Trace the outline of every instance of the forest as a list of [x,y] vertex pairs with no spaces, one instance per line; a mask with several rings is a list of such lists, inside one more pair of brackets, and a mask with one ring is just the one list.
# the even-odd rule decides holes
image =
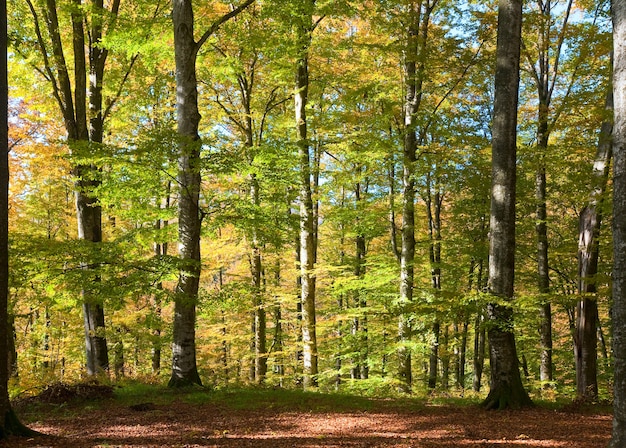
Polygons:
[[620,134],[613,129],[624,101],[617,84],[624,63],[617,25],[626,8],[622,0],[242,0],[237,2],[174,0],[8,0],[7,5],[8,135],[8,283],[7,312],[8,390],[12,398],[28,396],[54,383],[166,384],[173,390],[198,384],[217,391],[243,387],[296,389],[374,397],[442,396],[479,398],[487,409],[521,408],[537,400],[564,400],[576,403],[612,403],[626,364],[623,270],[623,187],[618,182]]

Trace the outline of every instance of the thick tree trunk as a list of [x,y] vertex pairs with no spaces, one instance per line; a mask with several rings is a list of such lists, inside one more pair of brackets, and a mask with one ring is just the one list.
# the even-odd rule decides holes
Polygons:
[[173,16],[177,96],[177,127],[179,138],[179,169],[178,174],[179,196],[178,224],[179,230],[179,256],[181,260],[181,268],[174,303],[174,320],[172,354],[172,372],[169,385],[175,387],[201,383],[197,369],[195,339],[196,309],[201,269],[200,260],[200,242],[201,216],[199,206],[200,178],[200,153],[201,145],[198,129],[200,119],[195,65],[197,48],[193,33],[194,23],[192,4],[191,0],[173,0]]
[[522,0],[500,0],[498,17],[497,64],[495,79],[495,91],[492,152],[492,180],[488,285],[490,293],[504,301],[499,304],[491,303],[487,308],[491,379],[489,393],[483,404],[489,409],[496,408],[500,409],[530,405],[531,401],[523,386],[520,374],[513,330],[513,312],[506,302],[512,300],[514,290],[516,151],[516,135],[522,12]]
[[[576,307],[574,337],[574,350],[577,385],[577,396],[582,399],[593,400],[598,397],[597,370],[597,333],[598,307],[596,295],[596,276],[598,272],[599,248],[599,240],[602,217],[601,210],[604,198],[610,170],[610,163],[612,156],[612,144],[611,137],[613,125],[612,121],[608,120],[602,123],[591,179],[591,190],[588,202],[582,211],[579,218],[578,269],[579,282],[578,287],[581,298]],[[610,112],[613,108],[613,94],[611,90],[607,95],[605,109]]]
[[218,19],[208,28],[197,43],[194,38],[194,14],[191,0],[173,0],[173,19],[177,98],[176,107],[178,142],[178,172],[179,200],[178,216],[179,242],[179,255],[181,262],[181,269],[174,299],[174,313],[172,355],[172,373],[168,386],[175,387],[201,383],[197,369],[195,339],[196,309],[201,271],[200,252],[201,211],[199,205],[199,198],[201,182],[201,143],[198,131],[201,117],[198,108],[198,94],[196,72],[197,53],[210,36],[224,23],[234,17],[251,4],[254,0],[246,0],[241,5]]
[[[52,53],[52,58],[45,59],[45,70],[49,75],[48,80],[52,84],[54,95],[64,119],[70,151],[92,149],[103,142],[103,124],[105,118],[102,111],[102,93],[105,63],[109,52],[100,45],[102,37],[102,20],[91,16],[91,27],[85,32],[89,22],[79,0],[74,0],[71,15],[72,30],[73,78],[69,76],[57,13],[58,6],[55,0],[47,0],[42,10],[50,39],[49,43],[38,42],[42,54]],[[92,190],[99,185],[99,172],[95,166],[86,164],[73,167],[72,174],[76,177],[75,198],[79,239],[96,243],[102,242],[101,211]],[[104,328],[104,313],[101,299],[85,287],[82,292],[85,333],[87,373],[91,375],[108,371],[108,352]],[[83,266],[87,279],[85,285],[100,280],[90,263],[85,262]],[[94,16],[103,12],[103,0],[93,0],[89,5]],[[28,0],[28,5],[32,13],[36,26],[40,27],[39,19],[34,4]],[[113,0],[107,13],[116,16],[119,8],[119,0]],[[86,49],[90,61],[87,68]],[[88,126],[87,110],[90,116]],[[89,90],[87,79],[89,74]]]
[[613,28],[613,45],[614,67],[613,73],[614,117],[613,149],[614,155],[613,182],[613,242],[614,254],[613,277],[613,342],[614,382],[613,427],[610,448],[620,448],[626,446],[626,0],[612,0]]
[[[8,312],[9,284],[9,247],[8,240],[9,190],[8,101],[7,46],[7,19],[6,0],[0,0],[0,124],[0,175],[0,357],[5,363],[8,358],[8,340],[12,335]],[[5,364],[0,370],[0,441],[10,435],[28,436],[36,434],[21,424],[11,407],[8,390],[9,370]]]

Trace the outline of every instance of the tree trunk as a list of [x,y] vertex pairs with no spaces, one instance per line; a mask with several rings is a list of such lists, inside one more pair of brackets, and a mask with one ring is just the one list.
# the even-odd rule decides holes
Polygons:
[[[591,179],[592,187],[587,205],[581,212],[579,219],[578,270],[579,283],[578,287],[581,298],[577,305],[575,316],[574,349],[577,385],[577,396],[582,399],[589,400],[595,400],[598,394],[597,373],[597,333],[598,305],[596,299],[596,276],[598,272],[599,248],[599,240],[602,217],[601,211],[609,175],[612,152],[611,142],[612,122],[608,120],[602,123]],[[613,108],[613,94],[611,90],[607,95],[605,109],[610,112]]]
[[467,340],[468,338],[468,327],[469,325],[466,319],[463,324],[460,341],[459,348],[458,347],[459,355],[458,366],[456,382],[458,387],[463,390],[465,389],[466,367]]
[[179,230],[179,256],[181,260],[181,268],[174,301],[174,320],[172,354],[172,373],[168,386],[173,387],[202,383],[197,372],[195,338],[196,310],[201,269],[200,260],[200,242],[201,216],[199,206],[199,198],[201,177],[200,170],[200,155],[201,145],[198,128],[201,117],[198,110],[198,99],[196,73],[196,55],[198,50],[194,38],[194,18],[191,0],[173,0],[173,21],[176,70],[177,104],[176,108],[179,158],[178,178],[179,192],[178,226]]
[[[0,359],[7,361],[9,356],[8,349],[8,339],[12,336],[8,313],[9,283],[9,246],[8,242],[9,188],[9,170],[8,117],[7,30],[7,17],[6,0],[0,0],[0,120],[2,124],[0,128]],[[21,424],[11,407],[8,390],[9,370],[5,364],[4,368],[0,368],[0,439],[6,439],[8,435],[30,436],[36,433]]]
[[[258,384],[262,384],[265,380],[267,369],[266,326],[266,315],[262,287],[262,262],[261,245],[258,235],[257,224],[253,224],[253,228],[251,238],[251,253],[250,257],[251,261],[252,287],[253,292],[254,348],[255,352],[254,375],[253,380]],[[256,207],[260,207],[260,186],[256,175],[252,174],[250,177],[250,197],[252,204]],[[252,145],[251,134],[248,139],[248,146],[250,149]],[[249,128],[251,131],[251,123]]]
[[198,131],[201,117],[198,108],[198,94],[196,72],[196,63],[198,51],[211,35],[225,22],[238,14],[255,0],[249,0],[218,19],[208,28],[196,43],[194,36],[194,14],[191,0],[173,0],[173,19],[177,101],[176,107],[178,142],[178,165],[179,206],[178,213],[180,272],[174,300],[174,313],[172,355],[172,373],[168,386],[176,387],[202,383],[197,372],[195,338],[196,310],[201,270],[200,255],[200,237],[202,214],[199,205],[199,199],[201,180],[201,143]]
[[437,320],[433,325],[432,330],[433,338],[433,342],[431,345],[429,360],[429,365],[428,388],[431,389],[436,389],[438,367],[439,349],[440,328],[440,324]]
[[413,298],[415,243],[415,164],[417,157],[417,114],[420,109],[424,71],[425,55],[430,15],[434,6],[428,0],[424,5],[420,2],[410,2],[407,19],[406,40],[402,64],[405,87],[405,95],[403,107],[404,124],[403,147],[402,206],[402,217],[400,263],[400,303],[398,329],[399,343],[398,356],[399,360],[398,369],[399,388],[403,392],[410,392],[412,381],[411,352],[408,345],[411,338],[412,330],[408,314]]
[[613,45],[614,67],[613,71],[614,117],[613,149],[614,153],[613,184],[613,238],[614,256],[612,297],[613,295],[613,338],[614,382],[613,427],[610,448],[620,448],[626,446],[626,0],[613,0],[612,5],[613,31]]
[[[355,313],[357,316],[353,319],[356,339],[355,353],[357,353],[357,358],[355,361],[355,371],[353,378],[367,379],[369,375],[368,360],[368,347],[367,318],[366,314],[361,310],[367,306],[365,298],[363,298],[359,290],[357,289],[354,296],[354,305],[357,309]],[[365,274],[366,250],[366,237],[360,229],[355,239],[355,258],[354,275],[357,279],[362,280]],[[355,195],[355,207],[357,211],[357,226],[359,226],[362,195],[367,192],[367,181],[364,186],[359,182],[357,182],[354,189]],[[360,166],[357,170],[361,171]]]
[[[44,56],[44,68],[63,117],[70,152],[87,149],[89,155],[103,140],[103,126],[104,120],[102,91],[108,50],[100,45],[102,39],[103,21],[92,16],[90,29],[84,30],[89,24],[79,0],[73,0],[74,6],[71,13],[72,33],[73,77],[70,78],[58,20],[56,0],[47,0],[42,10],[50,41],[38,40],[39,50]],[[92,164],[79,164],[72,169],[72,174],[76,177],[75,190],[75,201],[79,239],[95,243],[102,242],[101,210],[93,191],[99,184],[99,169]],[[85,333],[87,374],[92,375],[108,371],[108,350],[105,336],[103,300],[85,286],[82,292]],[[101,281],[90,263],[86,261],[83,265],[86,278],[84,284]],[[103,0],[93,0],[89,6],[94,14],[102,14]],[[41,27],[37,10],[31,1],[27,0],[36,28]],[[117,16],[120,0],[114,0],[106,13]],[[88,109],[90,114],[89,127],[87,116]],[[86,53],[90,60],[87,68]],[[86,33],[90,40],[86,44]],[[53,57],[46,57],[50,51]],[[89,74],[89,90],[87,80]]]
[[[429,236],[429,257],[431,272],[431,284],[435,295],[439,294],[441,290],[441,214],[442,196],[438,182],[435,182],[434,190],[434,196],[432,181],[430,171],[427,175],[427,181],[425,199],[427,211]],[[439,352],[439,338],[440,326],[439,317],[435,316],[436,321],[433,325],[433,342],[430,353],[428,387],[433,390],[436,386],[437,378],[437,371]]]
[[481,391],[482,381],[482,375],[484,366],[485,352],[486,349],[485,344],[486,335],[483,314],[479,312],[475,320],[474,343],[474,355],[473,364],[474,368],[473,383],[473,390],[477,392]]
[[317,387],[318,363],[315,302],[316,290],[315,261],[316,257],[315,218],[312,190],[312,174],[310,153],[311,149],[307,134],[307,119],[306,112],[309,86],[308,57],[313,27],[312,11],[314,6],[314,0],[309,0],[301,6],[300,16],[296,26],[298,55],[296,70],[295,116],[299,151],[300,185],[300,266],[301,288],[302,319],[303,365],[303,388]]
[[523,386],[520,374],[513,330],[513,310],[505,303],[513,299],[514,285],[515,233],[516,140],[522,9],[522,0],[500,0],[498,17],[497,62],[495,81],[495,91],[492,152],[492,180],[489,261],[489,292],[502,300],[500,304],[490,303],[487,307],[491,378],[490,391],[483,404],[488,409],[496,408],[501,409],[531,405],[531,401]]

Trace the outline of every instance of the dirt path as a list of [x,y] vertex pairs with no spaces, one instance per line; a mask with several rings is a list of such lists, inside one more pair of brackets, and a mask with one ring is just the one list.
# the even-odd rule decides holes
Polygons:
[[423,406],[418,409],[383,409],[343,412],[306,412],[275,409],[270,405],[261,411],[235,410],[215,404],[194,404],[179,402],[164,405],[150,404],[134,408],[112,401],[104,406],[69,408],[67,416],[44,417],[29,426],[49,435],[30,439],[11,439],[0,443],[0,447],[129,447],[244,447],[267,448],[316,447],[360,447],[429,448],[452,447],[466,448],[479,447],[522,447],[603,448],[608,444],[611,427],[611,417],[608,413],[566,412],[538,408],[520,411],[485,411],[477,407]]

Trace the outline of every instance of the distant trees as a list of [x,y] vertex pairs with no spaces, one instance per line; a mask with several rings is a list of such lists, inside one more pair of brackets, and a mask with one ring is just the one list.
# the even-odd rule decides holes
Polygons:
[[[18,2],[14,11],[15,84],[20,101],[11,130],[19,141],[12,160],[16,170],[12,207],[15,229],[11,311],[15,316],[19,365],[33,367],[27,373],[76,374],[76,285],[111,309],[100,329],[86,332],[91,339],[105,334],[118,372],[151,373],[171,354],[170,385],[245,382],[344,388],[441,389],[481,385],[487,332],[492,340],[492,394],[486,404],[495,408],[526,403],[522,383],[561,381],[572,372],[572,349],[562,341],[575,328],[577,228],[580,205],[586,201],[594,138],[602,120],[600,93],[607,63],[604,43],[592,57],[584,57],[585,42],[602,42],[604,29],[576,3],[537,2],[538,9],[528,7],[520,107],[516,107],[518,1],[503,2],[502,12],[516,10],[496,46],[496,3],[426,1],[318,2],[212,2],[202,5],[176,0],[170,17],[165,1],[149,6],[144,2],[68,2],[56,2]],[[91,201],[84,211],[104,215],[102,242],[78,245],[65,229],[74,212],[63,196],[70,177],[47,168],[69,145],[73,152],[54,166],[70,162],[83,170],[81,193]],[[83,28],[85,73],[102,77],[103,85],[76,84],[74,46]],[[53,116],[66,116],[69,126],[95,130],[78,144],[53,127]],[[494,222],[488,224],[490,145],[493,136]],[[597,295],[606,293],[608,253],[600,258]],[[48,30],[52,5],[58,5],[59,38]],[[551,337],[549,316],[567,311],[571,328],[556,318]],[[490,276],[486,276],[488,233],[492,236]],[[557,30],[556,11],[568,17],[568,26]],[[492,97],[497,50],[499,65],[495,104]],[[606,302],[599,301],[599,319],[608,321]],[[514,376],[521,359],[525,377]],[[168,254],[178,239],[179,256]]]

